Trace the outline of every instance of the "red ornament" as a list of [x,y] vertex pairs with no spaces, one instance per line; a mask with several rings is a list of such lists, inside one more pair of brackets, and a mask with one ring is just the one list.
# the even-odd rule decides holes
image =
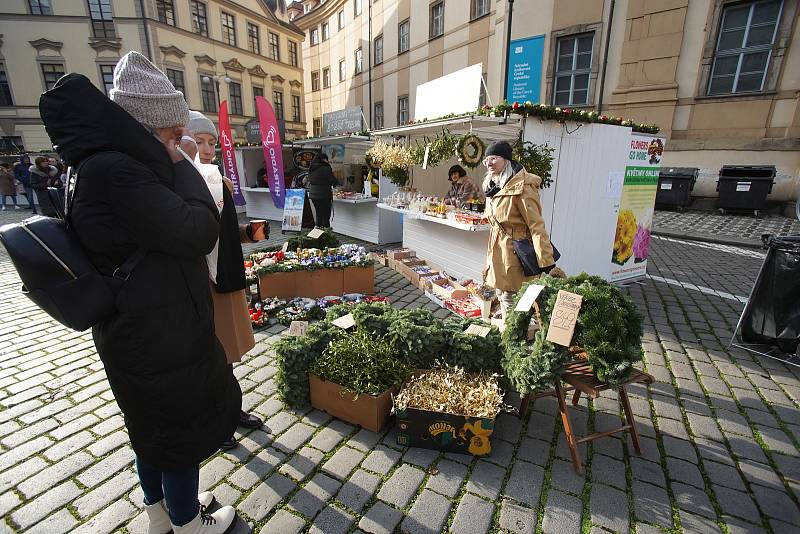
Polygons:
[[512,109],[516,111],[517,110],[518,110],[520,106],[518,102],[515,101],[513,104]]
[[569,108],[565,108],[561,111],[566,114],[569,114],[573,111]]
[[604,115],[602,115],[598,118],[602,121],[606,121],[608,120],[608,116]]

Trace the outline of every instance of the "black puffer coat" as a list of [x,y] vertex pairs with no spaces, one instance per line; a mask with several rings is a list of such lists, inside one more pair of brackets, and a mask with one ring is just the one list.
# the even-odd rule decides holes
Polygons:
[[41,97],[40,110],[49,136],[69,166],[85,161],[80,170],[72,214],[73,228],[100,272],[110,273],[141,247],[149,251],[117,294],[118,313],[93,329],[94,340],[116,399],[123,413],[134,450],[144,465],[165,471],[192,467],[211,455],[234,433],[241,404],[241,391],[227,364],[223,347],[214,334],[213,310],[205,254],[212,249],[219,234],[218,212],[202,177],[188,160],[173,165],[163,145],[140,124],[80,75],[68,75]]
[[310,198],[322,200],[334,198],[332,188],[338,184],[338,181],[333,173],[332,168],[327,159],[322,157],[321,152],[312,161],[307,179],[308,194]]

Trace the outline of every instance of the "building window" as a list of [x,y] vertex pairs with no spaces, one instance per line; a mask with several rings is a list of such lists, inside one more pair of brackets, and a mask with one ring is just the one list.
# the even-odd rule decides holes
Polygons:
[[355,52],[355,74],[361,73],[363,69],[363,52],[360,46]]
[[408,123],[409,117],[409,101],[408,96],[403,96],[398,99],[398,125],[403,125]]
[[292,118],[293,122],[301,122],[301,100],[300,96],[296,95],[292,95]]
[[298,44],[292,41],[288,41],[288,45],[289,61],[290,65],[297,67],[299,63],[298,48]]
[[0,106],[6,107],[13,106],[13,100],[10,88],[10,85],[7,76],[4,63],[0,63]]
[[250,51],[256,54],[261,54],[260,41],[260,31],[258,25],[248,22],[247,24],[248,46]]
[[264,89],[261,87],[257,86],[253,86],[252,89],[253,92],[254,106],[255,113],[257,114],[257,111],[256,98],[260,96],[263,97],[264,95]]
[[321,28],[322,30],[322,40],[323,42],[328,40],[329,38],[329,23],[325,22],[326,23],[323,23]]
[[592,58],[593,34],[582,34],[558,39],[554,99],[554,105],[584,105],[588,103],[588,93]]
[[311,46],[313,46],[319,44],[319,31],[317,28],[313,28],[310,32],[310,42]]
[[380,129],[384,127],[384,113],[383,102],[376,102],[374,106],[373,121],[373,129]]
[[276,61],[280,61],[280,50],[279,35],[273,32],[269,32],[269,57]]
[[60,64],[42,63],[41,66],[45,89],[48,90],[52,89],[57,80],[65,74],[64,64]]
[[374,43],[374,64],[377,65],[383,63],[383,37],[382,35],[375,38]]
[[322,123],[321,118],[314,118],[313,121],[313,137],[320,137],[321,133],[321,125]]
[[406,20],[400,23],[398,27],[398,55],[408,51],[410,43],[409,41],[410,27],[410,22],[407,18]]
[[487,98],[486,85],[485,81],[488,76],[488,72],[483,72],[482,77],[479,95],[479,102],[478,107],[481,108],[487,103]]
[[101,80],[105,91],[106,95],[109,96],[109,92],[113,87],[113,83],[114,65],[100,65]]
[[273,91],[273,102],[276,119],[280,121],[284,119],[283,94],[281,91]]
[[205,4],[197,0],[190,0],[190,7],[192,23],[192,32],[208,37],[207,8]]
[[762,90],[780,15],[782,2],[777,0],[737,4],[725,7],[723,11],[716,47],[708,94],[712,95],[757,92]]
[[172,26],[176,25],[175,19],[174,6],[173,0],[156,0],[156,5],[157,9],[158,19],[161,23],[164,23]]
[[353,0],[354,6],[354,16],[357,17],[362,13],[362,0]]
[[471,6],[470,19],[473,20],[481,17],[489,13],[489,6],[490,0],[471,0]]
[[329,88],[331,84],[330,73],[330,68],[324,68],[322,72],[323,84],[323,88]]
[[345,19],[344,21],[345,15],[344,10],[340,10],[337,15],[338,25],[338,30],[340,31],[344,29],[344,27]]
[[346,79],[346,63],[344,59],[341,59],[339,63],[339,81],[343,83]]
[[97,38],[111,38],[115,37],[115,32],[112,14],[111,4],[111,0],[88,0],[88,4],[92,23],[93,35]]
[[50,3],[50,0],[29,0],[29,5],[31,14],[44,15],[52,15],[52,11]]
[[432,39],[441,36],[444,32],[444,1],[431,5],[430,10],[430,20],[429,37]]
[[319,91],[320,89],[320,82],[319,71],[315,71],[311,72],[311,85],[312,91]]
[[231,81],[229,84],[230,108],[231,114],[238,115],[244,115],[243,106],[242,96],[242,92],[240,83]]
[[209,76],[205,75],[201,75],[201,91],[203,110],[207,112],[218,112],[218,104],[215,86],[215,81]]
[[221,15],[222,33],[223,41],[232,46],[236,46],[237,43],[236,36],[235,19],[233,15],[222,11]]
[[171,82],[175,89],[182,92],[184,96],[184,99],[188,100],[185,89],[184,78],[183,72],[178,70],[167,68],[166,70],[166,74],[170,82]]

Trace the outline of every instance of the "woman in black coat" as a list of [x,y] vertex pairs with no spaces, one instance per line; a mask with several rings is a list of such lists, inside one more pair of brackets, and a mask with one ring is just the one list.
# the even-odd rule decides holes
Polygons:
[[[41,98],[40,111],[49,136],[67,165],[77,166],[79,174],[70,218],[75,232],[98,270],[108,275],[140,249],[147,251],[125,282],[118,281],[117,313],[93,328],[93,337],[116,400],[121,408],[135,454],[152,533],[223,533],[235,519],[235,511],[228,506],[212,515],[199,505],[197,496],[199,464],[217,451],[221,443],[232,435],[238,422],[241,403],[241,389],[226,362],[224,350],[214,333],[213,311],[205,255],[212,250],[219,234],[218,211],[200,174],[190,162],[184,160],[174,147],[188,116],[176,101],[170,118],[178,117],[172,129],[159,124],[147,126],[95,88],[85,76],[72,74],[62,78]],[[114,83],[125,78],[117,72],[126,60],[134,60],[140,69],[156,69],[142,56],[132,51],[117,64]],[[163,85],[159,71],[149,76]],[[161,107],[165,100],[153,99]]]
[[314,208],[315,216],[315,226],[322,228],[330,228],[330,220],[333,197],[333,193],[332,188],[339,183],[333,173],[326,154],[320,152],[314,158],[310,166],[310,170],[306,181],[308,189],[308,193]]

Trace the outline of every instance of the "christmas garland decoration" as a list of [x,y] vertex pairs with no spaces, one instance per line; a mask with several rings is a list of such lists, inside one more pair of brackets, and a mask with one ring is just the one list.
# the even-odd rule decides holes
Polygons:
[[459,160],[463,165],[471,169],[476,168],[483,160],[486,149],[485,143],[477,136],[471,133],[461,137],[458,144],[457,149]]

